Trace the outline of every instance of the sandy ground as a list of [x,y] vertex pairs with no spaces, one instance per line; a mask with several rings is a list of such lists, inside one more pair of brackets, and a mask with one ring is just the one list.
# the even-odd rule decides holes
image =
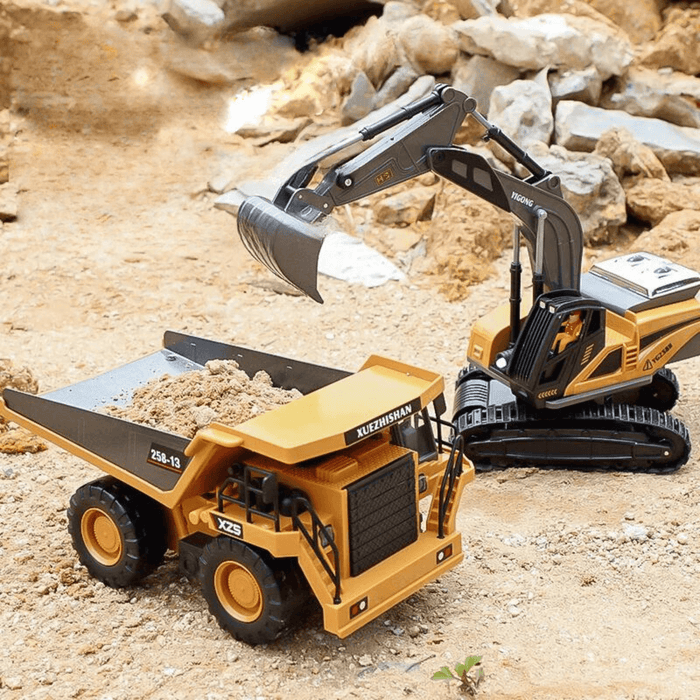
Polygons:
[[[289,635],[270,646],[251,648],[233,640],[216,626],[197,587],[180,578],[173,556],[138,588],[115,591],[91,579],[77,561],[67,533],[65,510],[72,492],[100,474],[88,465],[54,447],[35,455],[0,456],[0,699],[51,698],[207,698],[445,698],[457,696],[457,685],[430,681],[433,672],[473,654],[482,655],[485,678],[477,697],[551,699],[606,698],[643,700],[700,697],[700,515],[698,451],[677,474],[663,476],[526,469],[481,474],[466,491],[459,517],[467,558],[458,568],[343,641],[323,632],[320,614],[311,614]],[[20,218],[0,231],[0,355],[32,369],[43,392],[84,379],[154,351],[168,328],[353,370],[375,352],[443,372],[451,385],[461,365],[472,320],[507,296],[507,259],[498,264],[498,275],[477,288],[465,302],[449,303],[423,277],[372,289],[322,279],[325,304],[279,293],[270,275],[250,260],[237,239],[234,219],[213,207],[205,183],[244,148],[221,129],[226,108],[220,91],[157,74],[161,89],[139,98],[133,85],[128,106],[113,92],[107,72],[89,64],[85,71],[103,102],[102,118],[90,121],[64,106],[17,115],[10,176],[20,186]],[[687,424],[696,443],[700,440],[698,361],[676,366],[683,393],[676,412]],[[136,37],[115,72],[157,67],[156,60]],[[260,155],[261,171],[278,155],[267,148]]]

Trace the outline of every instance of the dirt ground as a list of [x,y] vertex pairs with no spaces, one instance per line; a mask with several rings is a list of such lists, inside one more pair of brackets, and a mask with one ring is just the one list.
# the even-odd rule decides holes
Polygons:
[[[120,700],[174,698],[223,699],[457,697],[457,685],[431,681],[434,672],[474,654],[483,656],[484,679],[478,698],[655,700],[700,697],[700,463],[697,449],[679,473],[664,476],[527,469],[483,473],[467,488],[458,520],[467,556],[461,566],[343,641],[323,632],[320,614],[313,614],[277,643],[252,649],[219,630],[197,588],[180,577],[174,556],[137,588],[115,591],[91,579],[78,563],[67,533],[65,511],[72,492],[99,472],[53,446],[38,454],[0,455],[0,699],[93,698]],[[28,93],[45,96],[12,115],[16,135],[11,155],[11,180],[19,185],[20,217],[0,229],[0,356],[31,368],[43,392],[84,379],[157,350],[167,328],[346,369],[357,369],[370,353],[379,353],[442,372],[451,385],[461,365],[472,320],[507,297],[507,258],[497,262],[497,275],[474,289],[466,301],[449,303],[424,276],[371,289],[327,279],[320,281],[325,304],[277,292],[274,280],[245,254],[230,214],[215,209],[205,184],[220,167],[251,151],[223,130],[228,92],[176,78],[164,71],[144,27],[118,27],[95,12],[85,20],[92,34],[81,44],[66,26],[27,37],[27,52],[38,42],[62,42],[66,81],[58,90],[51,64],[24,61]],[[696,444],[700,439],[700,363],[695,359],[674,367],[683,390],[676,414],[685,421]],[[259,150],[260,173],[290,148],[276,145]]]

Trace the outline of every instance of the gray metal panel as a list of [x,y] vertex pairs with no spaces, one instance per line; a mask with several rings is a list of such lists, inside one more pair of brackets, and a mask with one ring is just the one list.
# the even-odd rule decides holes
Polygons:
[[56,402],[45,397],[32,395],[6,388],[2,395],[10,409],[133,474],[140,477],[160,489],[166,491],[171,490],[180,478],[182,472],[164,468],[148,462],[152,445],[164,447],[175,452],[182,453],[191,440],[181,436],[147,427],[81,408]]
[[228,359],[235,360],[243,371],[251,377],[260,370],[267,372],[275,386],[285,389],[295,388],[304,395],[353,374],[347,371],[326,367],[242,347],[169,331],[165,333],[164,344],[166,350],[179,355],[184,359],[201,366],[213,359]]
[[197,369],[201,369],[203,365],[198,364],[187,358],[182,357],[168,350],[161,350],[157,352],[97,376],[61,389],[43,394],[44,398],[67,405],[90,410],[98,410],[108,405],[129,405],[134,390],[166,374],[173,376]]

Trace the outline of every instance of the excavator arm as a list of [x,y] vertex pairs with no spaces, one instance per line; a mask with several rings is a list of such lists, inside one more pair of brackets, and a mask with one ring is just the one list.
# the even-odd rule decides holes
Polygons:
[[[476,111],[476,101],[450,86],[438,85],[430,94],[319,154],[293,174],[279,189],[272,202],[257,196],[244,200],[238,212],[238,233],[250,253],[277,275],[317,301],[322,302],[316,283],[318,258],[323,241],[323,230],[317,225],[338,206],[346,204],[432,171],[500,208],[515,215],[529,251],[537,284],[550,289],[579,288],[582,251],[582,229],[576,213],[562,198],[559,178],[541,167],[508,137]],[[532,174],[526,179],[521,179],[493,168],[484,158],[452,144],[458,129],[466,117],[473,117],[484,127],[486,140],[495,140]],[[314,188],[309,186],[323,161],[362,141],[372,141],[385,134],[358,155],[338,161]]]

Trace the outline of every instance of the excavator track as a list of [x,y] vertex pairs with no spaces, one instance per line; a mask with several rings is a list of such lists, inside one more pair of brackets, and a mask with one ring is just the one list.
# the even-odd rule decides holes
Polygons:
[[688,460],[691,444],[688,430],[682,422],[670,414],[651,407],[621,403],[589,404],[556,411],[537,411],[516,400],[484,405],[490,380],[481,373],[470,373],[469,377],[462,377],[456,396],[455,429],[465,439],[465,453],[481,472],[495,468],[528,466],[642,472],[661,474],[675,472]]

